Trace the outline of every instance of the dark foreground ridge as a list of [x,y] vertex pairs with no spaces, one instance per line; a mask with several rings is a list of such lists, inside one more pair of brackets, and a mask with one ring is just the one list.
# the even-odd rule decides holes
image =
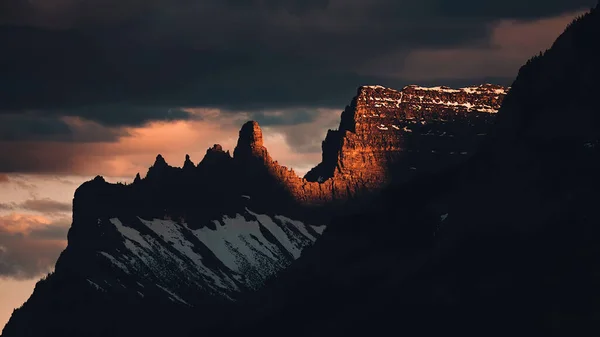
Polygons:
[[235,326],[219,336],[249,335],[280,336],[284,330],[286,336],[436,336],[449,334],[466,336],[596,336],[600,322],[600,220],[597,213],[600,160],[600,107],[595,97],[600,88],[600,49],[596,47],[600,34],[600,12],[597,8],[571,24],[548,51],[530,60],[520,71],[498,114],[498,121],[484,148],[466,163],[441,174],[423,175],[400,187],[389,188],[365,212],[337,218],[313,247],[240,309],[257,308],[252,315],[236,313],[228,326]]

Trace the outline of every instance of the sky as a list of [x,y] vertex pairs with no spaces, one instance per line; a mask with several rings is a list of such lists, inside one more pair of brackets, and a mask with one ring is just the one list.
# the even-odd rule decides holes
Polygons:
[[528,58],[548,48],[569,22],[595,4],[597,0],[507,0],[490,2],[468,0],[160,0],[4,0],[0,2],[0,74],[0,283],[0,328],[7,321],[12,310],[22,304],[32,292],[35,281],[50,271],[66,243],[74,188],[95,175],[103,175],[110,181],[131,181],[138,171],[143,176],[159,152],[172,166],[181,166],[187,153],[196,164],[215,142],[230,150],[234,148],[240,126],[247,120],[257,120],[263,128],[265,143],[274,159],[302,174],[320,160],[320,146],[327,130],[337,128],[341,111],[349,103],[360,85],[378,84],[399,89],[408,84],[462,86],[486,83],[509,85]]

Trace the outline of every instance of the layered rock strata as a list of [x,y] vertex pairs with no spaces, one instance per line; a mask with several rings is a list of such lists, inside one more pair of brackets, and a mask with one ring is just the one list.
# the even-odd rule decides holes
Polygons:
[[[329,130],[322,146],[322,162],[306,174],[305,178],[300,178],[291,170],[279,165],[270,158],[262,142],[262,134],[257,122],[249,122],[242,128],[234,159],[246,160],[248,156],[258,158],[285,188],[295,201],[305,204],[321,204],[358,197],[364,192],[373,192],[391,183],[408,181],[418,172],[434,172],[463,161],[475,151],[491,125],[508,89],[493,85],[482,85],[478,87],[455,89],[444,87],[425,88],[416,86],[408,86],[399,91],[379,86],[364,86],[359,88],[356,96],[343,112],[338,130]],[[240,148],[250,148],[243,152]]]

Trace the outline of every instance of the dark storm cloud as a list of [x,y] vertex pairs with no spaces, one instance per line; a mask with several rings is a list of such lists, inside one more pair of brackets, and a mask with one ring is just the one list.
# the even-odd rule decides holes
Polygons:
[[53,117],[13,113],[0,115],[0,141],[31,140],[41,140],[51,138],[62,138],[72,136],[72,130],[65,122]]
[[[148,107],[113,105],[95,105],[97,106],[81,107],[75,110],[64,109],[60,110],[46,110],[34,112],[24,112],[20,113],[13,111],[0,114],[0,142],[29,141],[52,141],[85,143],[90,142],[106,142],[115,141],[128,133],[124,130],[119,128],[125,126],[140,126],[147,122],[154,121],[162,121],[185,120],[189,119],[189,114],[180,109],[164,107]],[[82,121],[64,119],[64,117],[82,117]]]
[[438,0],[439,6],[444,14],[449,15],[467,16],[485,18],[509,18],[522,19],[537,18],[556,15],[569,11],[573,11],[583,9],[589,9],[598,2],[595,0],[552,0],[506,1],[484,1],[472,0],[448,1]]
[[420,1],[352,0],[226,0],[191,1],[187,0],[92,0],[88,1],[62,0],[31,2],[9,0],[3,4],[0,21],[14,25],[0,27],[0,41],[4,47],[0,59],[0,111],[36,109],[81,116],[106,125],[130,125],[158,119],[187,119],[182,111],[169,112],[168,108],[144,109],[139,106],[167,107],[184,106],[218,107],[234,111],[298,107],[344,107],[358,85],[375,83],[400,88],[413,81],[409,78],[389,79],[357,74],[357,70],[370,61],[393,51],[400,60],[412,49],[486,45],[491,22],[498,19],[531,18],[554,15],[594,5],[595,0],[527,1],[508,0],[492,2],[424,0]]
[[113,104],[107,104],[103,105],[97,105],[80,107],[76,109],[55,111],[56,115],[77,116],[108,126],[140,126],[149,121],[164,121],[185,120],[190,118],[189,114],[181,109],[177,108],[171,108],[163,106],[137,106]]
[[35,141],[83,142],[81,143],[94,142],[101,142],[114,141],[127,133],[123,130],[107,128],[98,124],[81,122],[81,123],[74,122],[70,124],[57,114],[52,112],[26,113],[13,112],[9,113],[0,114],[0,142]]

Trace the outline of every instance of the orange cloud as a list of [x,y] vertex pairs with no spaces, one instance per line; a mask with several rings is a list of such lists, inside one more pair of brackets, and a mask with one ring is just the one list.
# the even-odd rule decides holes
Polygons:
[[[188,121],[164,122],[153,122],[140,127],[123,128],[118,132],[119,136],[115,141],[95,142],[26,142],[0,143],[0,157],[10,158],[10,164],[14,172],[47,172],[91,176],[100,175],[116,177],[127,177],[131,181],[137,172],[144,175],[156,156],[159,152],[171,166],[180,166],[184,163],[185,154],[189,154],[194,162],[198,163],[204,156],[207,149],[216,143],[221,144],[225,150],[233,151],[237,142],[239,129],[244,122],[252,118],[251,114],[242,112],[230,113],[215,109],[191,108],[185,110],[196,118]],[[342,111],[318,109],[316,118],[305,122],[299,122],[292,125],[279,125],[263,126],[265,137],[265,144],[273,157],[281,163],[302,172],[315,165],[320,159],[320,144],[324,137],[328,128],[336,128],[339,123],[339,115]],[[79,125],[83,125],[88,129],[100,132],[96,127],[77,119],[69,119],[70,125],[75,128]]]
[[33,278],[48,272],[52,269],[60,253],[66,246],[66,236],[70,220],[65,218],[53,222],[44,216],[14,213],[4,216],[0,216],[0,277],[6,277],[20,279],[26,279]]
[[29,234],[32,230],[50,225],[52,222],[47,218],[43,216],[37,215],[33,215],[14,213],[4,216],[0,216],[0,232],[11,234],[21,233],[22,234]]

